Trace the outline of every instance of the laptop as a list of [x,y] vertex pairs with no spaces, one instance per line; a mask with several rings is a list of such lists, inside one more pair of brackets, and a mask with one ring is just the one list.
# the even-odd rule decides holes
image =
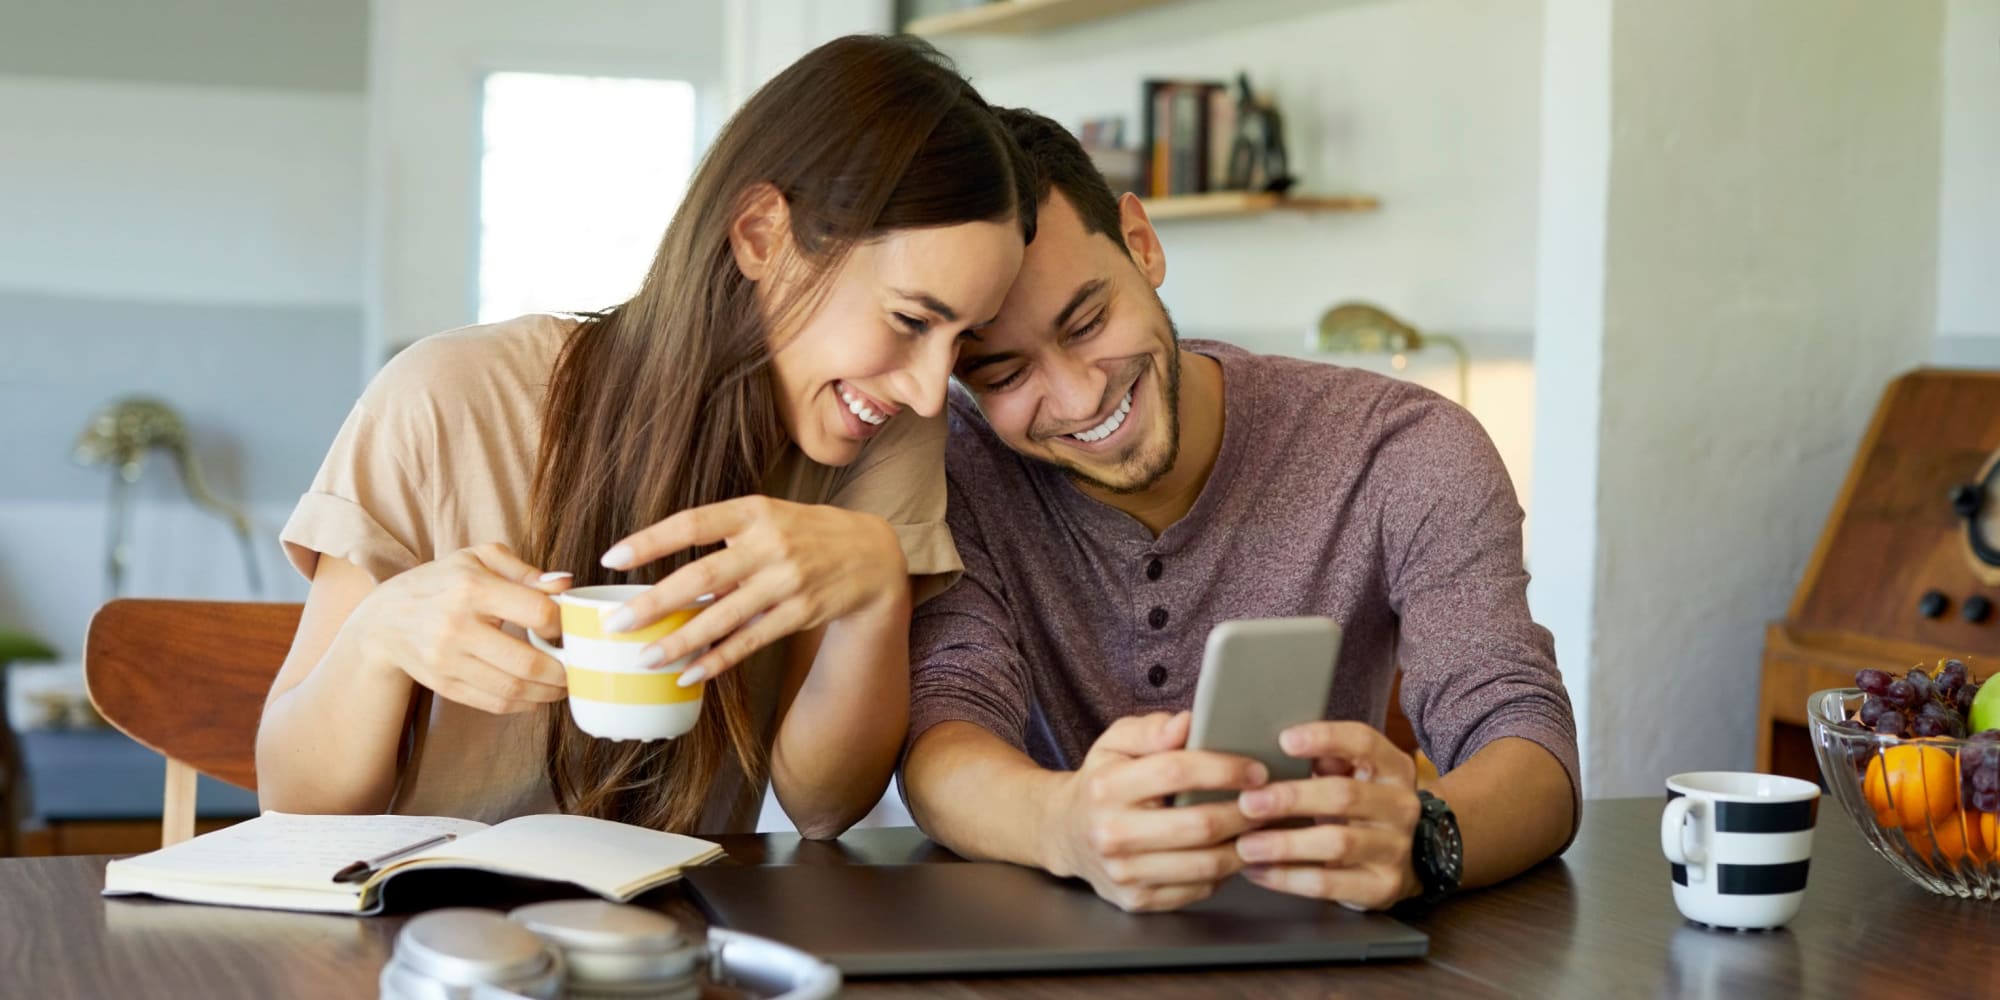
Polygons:
[[1353,912],[1335,904],[1279,894],[1233,878],[1211,899],[1179,911],[1131,915],[1101,900],[1080,882],[1062,881],[1028,868],[996,863],[936,863],[904,865],[717,866],[691,870],[683,877],[714,924],[784,942],[823,958],[853,977],[1126,970],[1345,962],[1422,957],[1427,951],[1427,935],[1385,916]]

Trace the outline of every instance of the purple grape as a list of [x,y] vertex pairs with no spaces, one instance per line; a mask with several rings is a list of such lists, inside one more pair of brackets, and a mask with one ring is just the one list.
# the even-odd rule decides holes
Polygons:
[[1911,724],[1911,732],[1914,737],[1925,738],[1943,736],[1947,728],[1943,721],[1932,715],[1925,714],[1917,717]]
[[2000,790],[1978,792],[1973,799],[1974,808],[1978,811],[1992,813],[2000,813]]
[[1891,681],[1890,676],[1884,671],[1870,668],[1859,671],[1856,675],[1856,686],[1866,694],[1875,695],[1881,695],[1886,691]]
[[1958,664],[1958,670],[1952,670],[1950,664],[1957,661],[1948,661],[1947,665],[1940,671],[1936,678],[1937,696],[1949,702],[1958,690],[1969,680],[1962,663]]
[[1904,716],[1901,712],[1894,710],[1886,710],[1878,718],[1874,728],[1878,734],[1887,735],[1900,735],[1907,724]]
[[1982,767],[1975,770],[1971,778],[1971,784],[1975,792],[1989,792],[2000,790],[2000,771],[1992,767]]
[[1963,719],[1956,710],[1933,701],[1923,703],[1917,717],[1932,719],[1940,729],[1940,733],[1928,735],[1951,735],[1963,737],[1965,728]]
[[1969,672],[1965,663],[1957,659],[1948,659],[1943,662],[1939,672],[1939,679],[1955,676],[1962,680],[1969,679]]
[[1868,697],[1864,701],[1858,716],[1860,723],[1865,727],[1873,728],[1883,712],[1888,711],[1888,706],[1878,697]]
[[1881,697],[1891,706],[1898,708],[1912,708],[1918,703],[1913,686],[1906,680],[1895,680],[1890,683]]
[[1970,735],[1968,739],[1978,742],[2000,742],[2000,728],[1990,728]]
[[1926,702],[1930,700],[1933,694],[1934,685],[1930,676],[1919,667],[1910,670],[1905,679],[1909,683],[1919,702]]
[[1971,683],[1967,683],[1955,690],[1953,697],[1953,704],[1961,713],[1969,715],[1972,703],[1977,693],[1979,686]]

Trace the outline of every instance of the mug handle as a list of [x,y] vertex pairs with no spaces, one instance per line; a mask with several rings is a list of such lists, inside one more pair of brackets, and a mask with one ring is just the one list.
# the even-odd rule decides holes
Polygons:
[[556,659],[560,660],[563,652],[562,648],[554,645],[532,630],[526,630],[526,636],[532,646]]
[[[525,629],[525,633],[528,640],[533,647],[557,660],[562,663],[563,648],[554,645],[531,629]],[[560,608],[562,604],[557,595],[548,595],[549,600]]]
[[1692,850],[1684,850],[1683,827],[1691,813],[1699,815],[1705,803],[1690,796],[1682,796],[1669,802],[1662,816],[1661,843],[1663,853],[1670,862],[1686,866],[1690,883],[1702,881],[1705,852],[1698,841]]

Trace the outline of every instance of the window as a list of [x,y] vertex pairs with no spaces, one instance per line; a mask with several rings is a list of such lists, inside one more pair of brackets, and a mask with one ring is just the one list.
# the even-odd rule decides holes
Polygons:
[[666,226],[683,195],[694,163],[695,96],[692,84],[678,81],[504,72],[489,75],[484,81],[479,206],[478,320],[487,323],[526,313],[591,310],[621,303],[637,290]]

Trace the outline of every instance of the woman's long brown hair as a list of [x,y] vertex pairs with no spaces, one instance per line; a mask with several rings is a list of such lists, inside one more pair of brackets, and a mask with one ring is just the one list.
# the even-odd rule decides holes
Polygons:
[[[570,336],[551,375],[531,511],[530,557],[537,565],[573,570],[578,584],[652,583],[702,553],[691,553],[622,573],[601,568],[598,557],[621,537],[679,511],[756,492],[787,446],[768,372],[772,333],[817,306],[828,277],[855,244],[891,230],[1017,218],[1030,239],[1035,206],[1018,150],[977,93],[934,49],[915,39],[851,35],[816,48],[763,86],[725,126],[694,175],[637,295],[621,305],[587,317]],[[562,810],[663,829],[694,831],[719,773],[731,759],[743,773],[745,794],[762,788],[765,743],[751,712],[746,668],[710,681],[697,727],[677,740],[649,743],[600,741],[579,731],[562,702],[549,711],[547,773]],[[808,277],[788,302],[763,302],[734,262],[728,230],[751,191],[768,182],[787,199],[797,259]]]

